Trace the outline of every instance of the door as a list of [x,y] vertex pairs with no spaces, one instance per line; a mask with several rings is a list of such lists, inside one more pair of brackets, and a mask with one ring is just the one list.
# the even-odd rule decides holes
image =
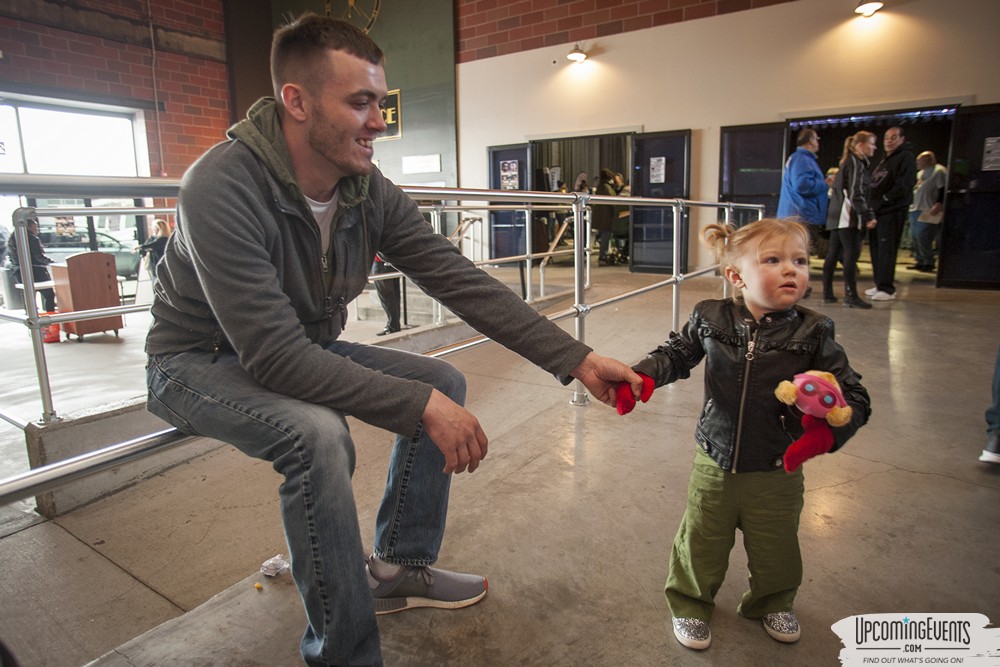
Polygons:
[[954,118],[952,143],[949,161],[949,186],[946,196],[937,286],[1000,290],[1000,105],[983,105],[959,108]]
[[[529,190],[531,168],[528,144],[488,147],[490,171],[490,189],[499,190]],[[522,209],[517,211],[490,211],[489,223],[490,253],[491,259],[522,254],[526,253],[525,230],[526,226],[525,213]]]
[[[786,152],[785,145],[786,123],[763,124],[725,127],[721,128],[719,202],[732,202],[748,204],[760,204],[765,206],[765,216],[773,217],[776,212],[781,185],[782,169]],[[758,218],[756,211],[735,210],[734,224],[740,226]]]
[[[691,130],[676,131],[635,135],[632,140],[633,165],[631,179],[631,194],[638,197],[688,199],[690,195],[690,158]],[[636,272],[663,273],[685,272],[687,268],[687,211],[685,211],[680,245],[681,255],[680,267],[673,267],[673,241],[674,215],[672,207],[639,207],[631,207],[630,220],[629,262],[630,270]]]

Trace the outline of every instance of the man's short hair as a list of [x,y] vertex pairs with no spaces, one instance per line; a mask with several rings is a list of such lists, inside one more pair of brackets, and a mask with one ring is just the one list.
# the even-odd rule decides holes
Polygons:
[[799,147],[803,146],[811,141],[817,135],[816,131],[810,128],[803,128],[797,133],[796,144]]
[[291,23],[276,30],[273,36],[270,60],[271,75],[275,98],[280,102],[282,86],[293,81],[301,83],[308,89],[314,90],[317,82],[322,80],[325,70],[322,59],[327,51],[336,50],[343,51],[377,65],[383,65],[384,55],[379,46],[362,30],[348,22],[307,12],[300,16]]

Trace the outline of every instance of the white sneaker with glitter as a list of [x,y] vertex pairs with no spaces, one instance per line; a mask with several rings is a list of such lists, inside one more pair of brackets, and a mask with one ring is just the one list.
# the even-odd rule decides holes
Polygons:
[[793,611],[784,611],[767,614],[762,619],[764,627],[769,636],[780,642],[787,643],[795,643],[800,637],[801,631],[796,616]]

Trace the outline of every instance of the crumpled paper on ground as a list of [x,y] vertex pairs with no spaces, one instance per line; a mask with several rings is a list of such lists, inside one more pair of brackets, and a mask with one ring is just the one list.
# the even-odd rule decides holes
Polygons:
[[260,570],[265,576],[272,577],[276,576],[286,571],[290,568],[289,562],[280,554],[267,560],[261,566]]

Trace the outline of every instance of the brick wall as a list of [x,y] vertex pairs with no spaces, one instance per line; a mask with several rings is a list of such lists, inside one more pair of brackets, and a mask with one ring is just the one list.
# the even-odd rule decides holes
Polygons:
[[456,62],[461,63],[554,45],[575,43],[621,33],[794,1],[787,0],[456,0],[457,50]]
[[[154,87],[154,52],[149,43],[149,31],[145,0],[76,0],[72,12],[51,12],[53,3],[41,0],[32,3],[35,11],[27,18],[0,17],[0,47],[5,55],[0,62],[0,91],[7,84],[19,84],[53,97],[84,97],[144,107],[151,176],[180,177],[189,165],[209,147],[222,139],[230,121],[227,65],[219,59],[201,55],[185,48],[184,39],[190,39],[193,46],[213,42],[223,43],[222,0],[152,0],[153,30],[170,30],[170,39],[158,44],[155,55],[155,92]],[[158,101],[160,111],[153,108]]]

